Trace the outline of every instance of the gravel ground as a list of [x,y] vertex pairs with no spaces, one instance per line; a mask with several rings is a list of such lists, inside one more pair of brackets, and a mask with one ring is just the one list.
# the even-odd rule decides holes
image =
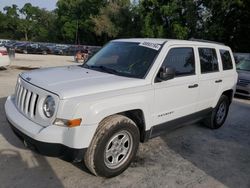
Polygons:
[[233,102],[226,122],[224,126],[218,130],[210,130],[198,124],[191,125],[177,129],[172,132],[151,140],[141,145],[135,161],[131,165],[123,174],[111,179],[102,178],[91,175],[82,163],[75,164],[69,163],[57,158],[46,157],[35,153],[25,148],[9,127],[5,117],[4,104],[7,96],[13,93],[17,76],[21,71],[42,67],[59,66],[75,64],[72,57],[45,55],[27,55],[17,54],[16,59],[7,70],[0,70],[0,180],[0,187],[27,187],[45,188],[54,187],[149,187],[159,187],[174,188],[183,187],[192,188],[209,187],[250,188],[250,100],[237,98]]

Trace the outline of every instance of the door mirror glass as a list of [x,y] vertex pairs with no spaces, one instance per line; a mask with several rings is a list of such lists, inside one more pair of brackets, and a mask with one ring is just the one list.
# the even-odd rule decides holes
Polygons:
[[160,81],[164,81],[172,79],[175,77],[175,69],[171,67],[167,67],[163,66],[163,68],[162,66],[159,72],[158,79],[158,81],[162,82]]

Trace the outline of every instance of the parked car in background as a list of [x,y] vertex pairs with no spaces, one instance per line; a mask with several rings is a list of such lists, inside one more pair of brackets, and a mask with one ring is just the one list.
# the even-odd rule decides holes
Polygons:
[[3,46],[11,40],[5,39],[0,39],[0,47]]
[[250,97],[250,53],[235,53],[234,55],[235,59],[237,66],[236,64],[238,75],[238,80],[236,90],[236,94],[239,95],[247,97]]
[[52,53],[56,55],[65,55],[66,53],[66,51],[69,46],[67,45],[59,45],[61,46],[56,46],[52,49]]
[[6,49],[13,48],[14,49],[17,42],[15,40],[11,40],[7,42],[4,44],[4,47],[8,48]]
[[17,53],[23,53],[27,51],[25,51],[26,49],[26,45],[28,45],[28,43],[26,42],[16,42],[16,43],[11,46],[15,49],[16,54]]
[[4,67],[9,65],[10,63],[10,61],[7,50],[5,47],[0,47],[0,67]]
[[89,58],[96,54],[101,48],[100,46],[89,46],[89,57],[87,58]]
[[34,43],[27,43],[22,45],[16,46],[15,50],[17,53],[32,54],[44,54],[44,55],[52,53],[51,52],[51,50],[49,48],[42,44]]
[[76,54],[82,51],[88,46],[89,50],[88,57],[92,57],[95,53],[101,49],[101,46],[93,46],[79,45],[61,44],[51,43],[37,42],[19,41],[3,39],[0,39],[0,46],[6,47],[8,52],[9,52],[10,49],[15,51],[16,53],[31,54],[45,54],[64,55],[71,56],[75,57]]

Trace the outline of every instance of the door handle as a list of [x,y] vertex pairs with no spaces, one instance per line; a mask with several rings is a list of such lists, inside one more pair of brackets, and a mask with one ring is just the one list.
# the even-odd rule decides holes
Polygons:
[[198,84],[193,84],[195,85],[189,85],[188,88],[194,88],[198,87]]
[[220,79],[221,80],[216,80],[215,83],[219,83],[223,81]]

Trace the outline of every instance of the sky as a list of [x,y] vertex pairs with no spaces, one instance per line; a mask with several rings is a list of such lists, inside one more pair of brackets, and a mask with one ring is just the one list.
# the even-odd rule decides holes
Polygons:
[[38,7],[47,9],[48,10],[54,10],[56,8],[56,4],[57,0],[0,0],[0,11],[3,11],[3,8],[6,6],[12,6],[10,5],[14,4],[18,5],[19,8],[22,8],[24,4],[29,3],[30,3],[34,6],[38,6]]

